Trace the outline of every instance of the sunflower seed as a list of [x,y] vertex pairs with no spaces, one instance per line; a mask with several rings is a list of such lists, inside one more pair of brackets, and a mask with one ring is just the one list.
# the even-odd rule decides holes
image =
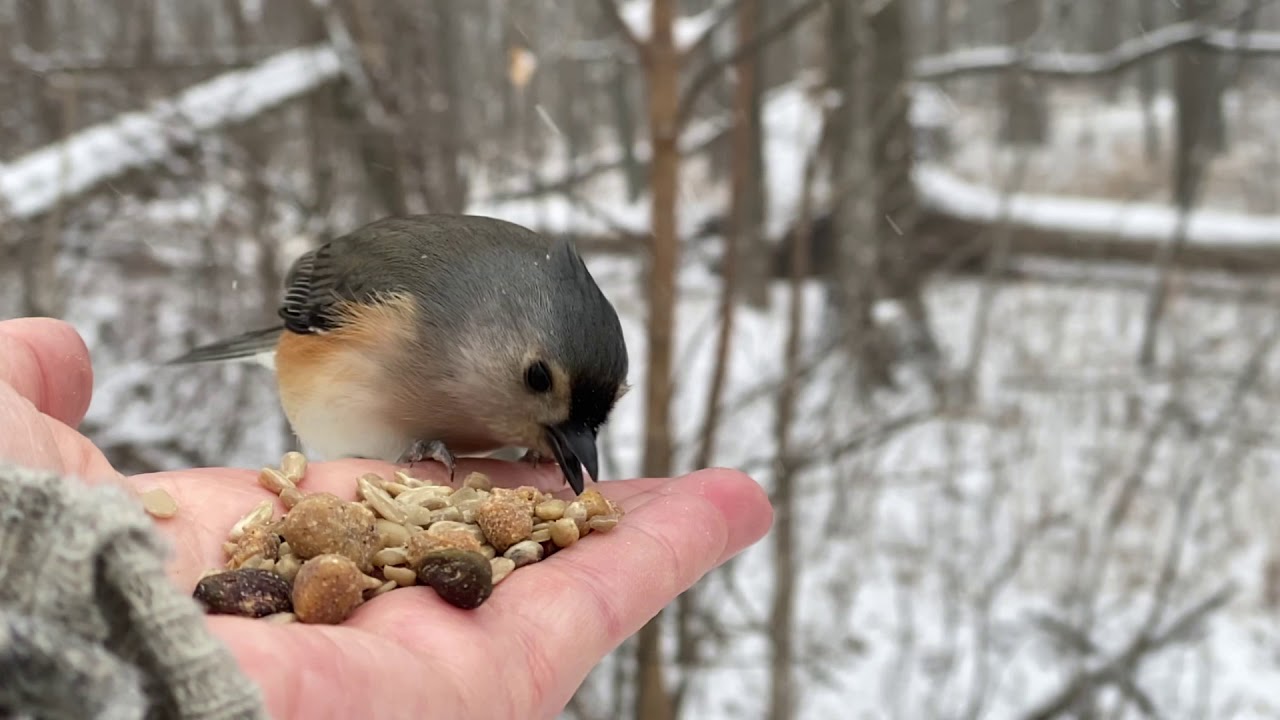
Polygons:
[[165,519],[170,518],[177,514],[178,506],[173,497],[165,490],[157,487],[146,491],[141,494],[141,501],[146,512],[154,517]]
[[394,499],[381,487],[376,485],[370,480],[370,475],[366,474],[358,479],[359,494],[365,499],[376,513],[385,519],[402,525],[409,520],[407,513],[401,504]]
[[256,506],[233,526],[229,534],[229,538],[234,541],[239,540],[249,528],[269,522],[273,516],[273,502],[269,500],[264,500]]
[[387,580],[392,581],[401,587],[406,587],[416,584],[417,578],[416,571],[411,568],[405,567],[398,567],[389,565],[383,568],[383,573]]

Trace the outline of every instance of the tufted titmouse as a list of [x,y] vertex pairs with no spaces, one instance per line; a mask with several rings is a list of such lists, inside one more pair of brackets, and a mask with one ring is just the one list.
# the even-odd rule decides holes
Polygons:
[[618,316],[568,239],[549,239],[516,224],[480,216],[419,215],[381,219],[301,255],[290,268],[278,313],[284,323],[197,348],[169,364],[256,359],[274,368],[283,410],[302,444],[326,457],[359,457],[406,464],[436,458],[454,474],[455,454],[480,454],[513,447],[526,449],[529,461],[553,456],[575,494],[583,491],[583,469],[597,481],[597,432],[627,388],[628,355]]

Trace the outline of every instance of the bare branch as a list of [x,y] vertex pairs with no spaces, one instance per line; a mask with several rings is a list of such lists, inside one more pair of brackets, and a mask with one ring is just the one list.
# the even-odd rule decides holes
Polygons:
[[754,53],[758,52],[790,30],[802,20],[827,2],[827,0],[807,0],[792,8],[772,24],[760,30],[752,40],[740,46],[726,56],[711,61],[702,67],[693,78],[680,98],[679,119],[679,127],[683,127],[692,115],[693,106],[698,98],[715,80],[718,75],[729,66]]
[[1049,720],[1067,713],[1080,698],[1106,685],[1124,685],[1137,669],[1142,660],[1151,653],[1165,646],[1179,641],[1200,625],[1207,616],[1223,606],[1234,596],[1235,588],[1229,584],[1187,609],[1158,633],[1138,632],[1124,647],[1091,670],[1081,672],[1037,707],[1023,716],[1023,720]]
[[639,38],[621,14],[615,0],[598,0],[601,11],[618,32],[635,50],[643,62],[647,62],[648,52],[648,44]]
[[363,64],[357,44],[341,15],[338,9],[331,0],[312,0],[312,5],[322,14],[325,30],[329,40],[340,60],[343,73],[358,96],[367,122],[374,128],[386,132],[392,132],[396,130],[390,113],[377,95],[370,77]]
[[742,0],[729,0],[713,10],[718,14],[708,26],[688,48],[683,51],[684,58],[696,57],[699,53],[708,48],[714,38],[717,31],[728,21],[733,17]]

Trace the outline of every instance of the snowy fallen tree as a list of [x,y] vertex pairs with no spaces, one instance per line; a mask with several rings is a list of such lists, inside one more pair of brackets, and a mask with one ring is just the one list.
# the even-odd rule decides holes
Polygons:
[[1122,43],[1109,51],[1097,53],[1071,53],[1059,52],[1031,53],[1008,45],[967,48],[940,55],[923,57],[915,63],[914,76],[917,81],[937,81],[966,76],[1015,70],[1039,77],[1061,79],[1089,79],[1118,73],[1180,47],[1193,46],[1207,50],[1250,56],[1280,56],[1280,33],[1270,32],[1245,33],[1212,28],[1200,23],[1184,22],[1156,29]]
[[61,201],[83,194],[122,174],[157,163],[201,133],[247,119],[312,90],[338,76],[341,70],[337,55],[327,44],[281,52],[250,68],[225,73],[190,88],[173,97],[158,101],[146,110],[122,114],[109,121],[85,129],[0,166],[0,216],[25,221],[40,216]]
[[[14,219],[34,219],[61,201],[74,197],[126,172],[157,163],[199,133],[244,120],[312,90],[343,74],[341,59],[329,44],[281,52],[250,68],[222,74],[142,111],[123,114],[0,166],[0,212]],[[1176,230],[1180,214],[1173,206],[1027,194],[1006,197],[994,189],[966,181],[939,166],[919,165],[914,176],[925,214],[920,227],[921,261],[924,265],[954,264],[955,255],[984,256],[983,237],[997,224],[1010,228],[1012,253],[1084,260],[1148,262]],[[573,235],[595,250],[638,251],[645,235],[647,197],[633,203],[590,201],[575,194],[575,186],[621,168],[621,151],[605,147],[563,177],[514,181],[469,208],[470,212],[502,217],[543,230]],[[1201,209],[1188,216],[1187,246],[1180,255],[1182,264],[1243,272],[1280,271],[1280,216],[1256,216]],[[770,144],[797,145],[791,149],[802,154],[810,134],[798,131],[817,110],[801,100],[802,87],[788,86],[771,91],[765,107],[765,137]],[[692,123],[682,137],[684,151],[695,153],[708,147],[728,127],[725,117]],[[682,234],[690,236],[716,215],[710,208],[689,208],[683,215]],[[785,236],[785,220],[776,231],[780,247]],[[1185,29],[1163,40],[1193,36]],[[648,148],[640,144],[636,156],[646,159]],[[790,187],[785,178],[777,178],[774,187]]]

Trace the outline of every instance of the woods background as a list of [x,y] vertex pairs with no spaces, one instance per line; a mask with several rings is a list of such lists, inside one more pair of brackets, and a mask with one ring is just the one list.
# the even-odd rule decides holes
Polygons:
[[271,321],[287,264],[303,250],[387,213],[470,211],[574,236],[625,321],[635,384],[602,439],[605,477],[673,474],[713,464],[743,468],[772,492],[778,520],[766,541],[706,578],[595,671],[566,712],[568,718],[1280,718],[1280,475],[1280,358],[1280,285],[1280,6],[1266,0],[577,0],[573,2],[286,0],[0,0],[0,317],[46,315],[66,318],[83,332],[95,357],[96,395],[84,428],[123,473],[206,465],[262,466],[293,445],[268,373],[258,367],[159,368],[190,346]]

